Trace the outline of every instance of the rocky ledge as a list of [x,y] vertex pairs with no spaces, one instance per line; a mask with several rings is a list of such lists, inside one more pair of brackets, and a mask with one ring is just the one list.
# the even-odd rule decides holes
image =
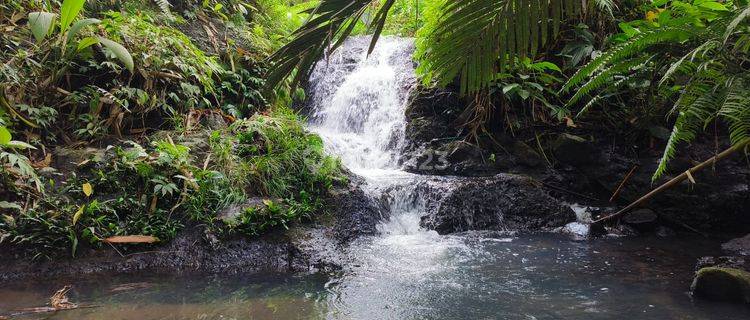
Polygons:
[[279,230],[264,236],[255,238],[241,237],[219,240],[205,234],[202,226],[188,226],[170,243],[146,252],[123,254],[112,248],[82,252],[75,258],[60,258],[53,261],[32,262],[24,258],[12,256],[6,252],[0,254],[0,282],[28,279],[39,279],[111,273],[132,273],[144,271],[159,273],[220,273],[227,274],[265,272],[308,272],[336,270],[341,266],[340,254],[347,243],[363,235],[374,234],[376,225],[381,218],[381,211],[371,199],[364,194],[358,183],[354,182],[348,187],[333,190],[328,200],[329,213],[319,216],[313,221],[296,225],[287,230]]

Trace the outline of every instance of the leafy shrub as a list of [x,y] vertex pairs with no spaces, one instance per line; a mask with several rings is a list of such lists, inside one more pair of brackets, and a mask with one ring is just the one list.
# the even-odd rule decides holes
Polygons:
[[658,179],[666,172],[668,163],[675,155],[678,144],[692,142],[701,130],[719,119],[729,124],[731,143],[738,147],[746,145],[750,137],[750,93],[746,88],[750,80],[747,70],[743,65],[750,53],[750,36],[747,19],[750,14],[750,8],[736,8],[729,4],[710,1],[702,1],[691,4],[680,1],[662,1],[661,4],[668,4],[668,9],[649,11],[646,19],[622,25],[626,40],[590,62],[570,78],[564,89],[578,88],[568,103],[572,105],[593,94],[589,102],[584,105],[578,114],[583,114],[607,98],[607,93],[614,89],[618,89],[643,76],[654,77],[649,73],[656,73],[660,96],[669,99],[663,103],[675,103],[669,113],[676,116],[675,124],[668,139],[664,153],[653,179]]
[[238,139],[238,156],[247,158],[253,172],[251,185],[258,186],[256,191],[264,195],[286,198],[295,196],[302,191],[317,195],[331,187],[336,179],[340,178],[340,163],[334,158],[324,154],[323,143],[320,137],[307,132],[297,117],[290,110],[278,109],[270,115],[256,115],[249,119],[235,123],[232,128]]

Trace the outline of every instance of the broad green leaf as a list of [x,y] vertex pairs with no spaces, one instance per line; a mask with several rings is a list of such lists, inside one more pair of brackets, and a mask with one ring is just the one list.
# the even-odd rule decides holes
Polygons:
[[60,28],[60,33],[65,33],[68,29],[71,24],[76,18],[82,9],[85,3],[85,0],[64,0],[61,7]]
[[701,4],[699,6],[703,8],[715,11],[729,11],[729,10],[726,6],[722,4],[717,2],[710,1],[708,2],[699,3]]
[[632,37],[636,35],[638,32],[638,30],[633,27],[628,23],[624,22],[618,24],[619,28],[629,37]]
[[84,213],[85,205],[81,205],[74,215],[73,218],[72,224],[75,225]]
[[520,86],[520,85],[516,83],[512,83],[514,84],[511,84],[504,86],[502,90],[504,95],[510,92],[519,88]]
[[72,25],[67,35],[66,42],[66,44],[70,42],[81,29],[87,26],[101,23],[101,20],[92,18],[88,18],[88,19],[79,20]]
[[37,42],[41,42],[50,32],[53,26],[56,14],[47,12],[31,12],[28,16],[28,23],[30,27],[32,33],[37,41]]
[[84,183],[82,186],[82,190],[86,197],[90,197],[93,193],[93,188],[91,184],[89,183]]
[[538,70],[551,70],[559,72],[563,71],[555,64],[551,62],[544,61],[542,62],[534,63],[533,66],[535,67],[540,69]]
[[128,70],[132,73],[134,69],[134,63],[131,55],[125,47],[118,43],[103,37],[98,37],[99,42],[111,51],[125,66]]
[[92,45],[99,43],[99,40],[95,37],[87,37],[78,42],[77,51],[81,51],[91,46]]
[[12,136],[10,132],[6,127],[2,126],[0,126],[0,145],[6,145],[12,140]]

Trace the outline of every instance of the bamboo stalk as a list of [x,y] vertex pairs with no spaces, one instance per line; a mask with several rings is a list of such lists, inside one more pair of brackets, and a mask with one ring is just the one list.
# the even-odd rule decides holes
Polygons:
[[609,200],[609,202],[614,202],[614,201],[619,195],[623,188],[638,168],[637,164],[629,171],[620,184]]
[[611,215],[603,217],[593,222],[592,221],[592,226],[596,226],[627,213],[632,209],[644,203],[660,193],[684,181],[694,173],[698,172],[720,160],[724,159],[741,150],[750,144],[750,139],[747,139],[696,166],[695,166],[678,176],[668,181],[652,191],[640,198],[621,210]]

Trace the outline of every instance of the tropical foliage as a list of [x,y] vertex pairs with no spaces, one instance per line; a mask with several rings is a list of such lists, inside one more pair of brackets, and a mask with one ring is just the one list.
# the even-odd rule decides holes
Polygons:
[[656,3],[645,20],[623,25],[625,42],[607,51],[586,65],[570,78],[563,90],[578,87],[568,103],[572,105],[594,94],[580,111],[579,115],[586,113],[589,109],[601,103],[607,93],[616,90],[655,73],[659,75],[658,85],[662,97],[676,96],[674,104],[668,112],[669,116],[675,116],[676,120],[654,179],[658,178],[666,172],[668,161],[674,157],[679,144],[692,142],[703,129],[718,120],[728,124],[731,142],[735,145],[747,144],[750,137],[750,96],[747,87],[749,76],[745,66],[750,51],[750,34],[747,19],[750,14],[750,8],[711,1],[696,1],[692,4],[679,1],[661,1]]

